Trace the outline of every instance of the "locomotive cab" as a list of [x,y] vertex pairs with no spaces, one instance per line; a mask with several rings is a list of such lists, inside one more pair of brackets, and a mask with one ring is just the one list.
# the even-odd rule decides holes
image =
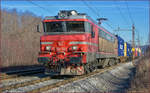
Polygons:
[[94,61],[96,58],[96,54],[93,52],[97,52],[98,48],[97,44],[98,42],[98,34],[95,33],[98,33],[93,26],[93,24],[88,20],[88,16],[84,14],[80,14],[73,10],[69,11],[60,11],[60,13],[58,13],[58,16],[54,16],[46,17],[43,21],[44,30],[44,34],[40,39],[40,51],[38,59],[38,62],[42,64],[46,67],[45,73],[47,74],[54,75],[81,75],[85,73],[85,65],[88,62]]

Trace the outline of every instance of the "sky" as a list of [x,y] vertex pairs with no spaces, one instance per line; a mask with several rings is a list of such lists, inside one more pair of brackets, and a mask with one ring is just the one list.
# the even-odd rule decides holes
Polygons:
[[[1,1],[1,9],[17,9],[18,12],[30,11],[31,12],[38,16],[40,16],[43,18],[46,16],[55,16],[58,14],[59,10],[75,10],[79,12],[80,13],[85,13],[90,16],[93,20],[94,18],[95,22],[97,18],[99,18],[103,17],[108,19],[107,21],[103,21],[102,24],[102,26],[108,30],[109,32],[120,35],[125,41],[130,42],[132,39],[132,32],[127,30],[131,30],[132,29],[132,25],[134,22],[135,28],[135,38],[136,42],[139,34],[139,37],[141,45],[143,45],[147,44],[148,40],[149,26],[150,19],[149,18],[149,4],[148,0],[134,1],[127,0],[121,1],[122,0],[118,1],[112,0],[106,1],[96,0],[92,1],[80,0],[74,1],[72,0],[68,1],[55,0],[57,1],[52,0],[40,1],[23,0],[23,1],[16,0],[12,1],[6,1]],[[114,31],[118,29],[119,26],[121,30],[122,28],[123,30],[121,31]]]

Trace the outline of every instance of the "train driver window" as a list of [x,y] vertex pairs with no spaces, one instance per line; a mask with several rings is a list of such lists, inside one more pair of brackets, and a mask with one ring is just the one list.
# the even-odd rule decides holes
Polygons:
[[63,32],[62,23],[63,22],[45,22],[44,25],[45,32]]
[[85,32],[84,23],[83,21],[68,21],[67,23],[66,21],[67,27],[67,31],[70,32]]
[[88,31],[90,34],[91,30],[91,24],[88,22],[84,22],[86,23],[85,27],[86,26],[85,28],[87,33]]

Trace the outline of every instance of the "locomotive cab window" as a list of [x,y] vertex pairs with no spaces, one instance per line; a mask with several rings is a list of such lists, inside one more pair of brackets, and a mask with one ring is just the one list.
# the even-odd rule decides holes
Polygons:
[[84,26],[84,22],[80,21],[70,21],[66,22],[66,24],[68,33],[69,32],[85,32]]
[[62,22],[47,22],[45,23],[44,24],[44,28],[45,32],[63,32],[63,29]]

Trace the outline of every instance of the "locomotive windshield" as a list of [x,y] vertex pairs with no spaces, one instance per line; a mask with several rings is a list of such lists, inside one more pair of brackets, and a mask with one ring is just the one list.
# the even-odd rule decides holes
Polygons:
[[60,21],[58,22],[45,22],[44,25],[45,32],[85,32],[84,23],[83,21]]
[[84,22],[80,21],[72,21],[70,22],[69,20],[67,23],[66,21],[67,27],[67,31],[70,32],[85,32],[84,29]]
[[63,25],[62,27],[62,22],[47,22],[45,23],[44,24],[45,32],[63,32],[63,27],[62,29]]

